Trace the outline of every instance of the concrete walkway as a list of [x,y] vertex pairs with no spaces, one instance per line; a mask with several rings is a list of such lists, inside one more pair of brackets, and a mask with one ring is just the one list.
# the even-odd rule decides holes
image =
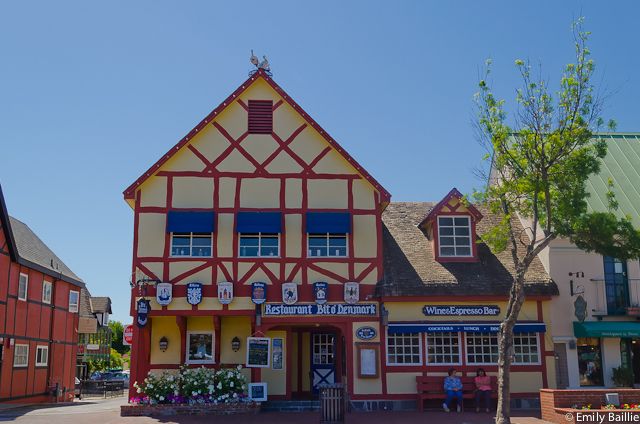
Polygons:
[[[83,400],[71,404],[44,406],[31,406],[8,409],[0,409],[0,422],[13,421],[23,423],[46,424],[58,423],[71,424],[97,424],[130,423],[140,424],[163,423],[189,424],[194,423],[239,424],[315,424],[319,422],[319,412],[299,413],[267,412],[254,415],[218,416],[131,417],[120,417],[119,406],[127,401],[125,397],[118,398]],[[415,412],[368,412],[352,413],[347,415],[346,424],[490,424],[494,422],[493,414],[469,412],[459,414],[427,411],[423,413]],[[514,424],[542,424],[546,422],[533,417],[534,413],[518,412],[523,416],[511,419]]]

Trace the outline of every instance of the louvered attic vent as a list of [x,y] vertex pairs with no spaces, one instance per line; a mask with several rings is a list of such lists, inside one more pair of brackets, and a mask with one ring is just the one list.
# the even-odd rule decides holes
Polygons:
[[248,100],[248,132],[251,134],[271,134],[273,127],[273,102],[270,100]]

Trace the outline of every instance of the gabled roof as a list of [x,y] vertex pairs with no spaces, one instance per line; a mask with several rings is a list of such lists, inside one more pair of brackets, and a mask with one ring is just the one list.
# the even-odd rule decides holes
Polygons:
[[95,297],[91,296],[90,299],[91,309],[93,313],[112,313],[111,306],[111,299],[108,297]]
[[17,263],[17,255],[18,257],[16,246],[11,227],[11,222],[8,213],[5,201],[3,194],[1,184],[0,187],[0,222],[1,228],[4,233],[6,242],[9,252],[11,260]]
[[[435,207],[431,202],[391,202],[383,213],[383,240],[384,278],[378,284],[376,290],[379,296],[467,296],[471,293],[482,296],[508,296],[515,272],[509,250],[494,255],[483,242],[478,245],[478,262],[461,262],[441,263],[435,260],[433,246],[418,225],[423,219],[425,213]],[[525,280],[526,293],[532,295],[558,295],[558,289],[537,257],[531,264]],[[478,206],[485,218],[476,225],[477,233],[481,234],[499,222],[502,217],[492,213],[486,208]],[[523,229],[518,218],[511,220],[515,228]]]
[[595,135],[605,140],[607,145],[607,155],[601,160],[600,172],[589,177],[586,184],[587,190],[590,195],[586,200],[590,211],[604,212],[608,211],[608,203],[607,194],[609,190],[608,181],[613,180],[613,191],[620,208],[613,212],[619,217],[630,216],[636,229],[640,229],[640,133],[604,133]]
[[256,81],[261,78],[265,81],[295,110],[327,141],[329,145],[337,151],[371,184],[379,191],[383,202],[388,202],[391,196],[389,192],[380,184],[354,159],[312,118],[267,74],[261,69],[250,77],[217,107],[210,113],[183,138],[122,193],[125,199],[133,199],[136,190],[143,182],[154,174],[157,170],[206,126],[210,123],[228,106],[245,91]]
[[0,218],[3,227],[8,234],[7,238],[14,249],[12,258],[15,262],[43,273],[52,277],[61,279],[79,287],[84,287],[84,282],[69,268],[64,263],[26,224],[8,215],[5,201],[0,186]]
[[[462,200],[464,196],[454,187],[443,199],[432,207],[421,221],[418,226],[421,226],[425,223],[431,220],[441,211],[444,206],[448,204],[451,199],[455,198],[459,200]],[[482,219],[483,216],[477,208],[472,204],[466,205],[469,212],[476,222]]]

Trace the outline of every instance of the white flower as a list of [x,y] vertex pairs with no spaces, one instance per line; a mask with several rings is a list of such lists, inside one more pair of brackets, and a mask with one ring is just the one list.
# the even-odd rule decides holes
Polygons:
[[137,393],[142,393],[142,392],[141,388],[137,388]]
[[242,368],[241,364],[238,364],[237,369],[238,370],[240,371]]
[[220,381],[217,386],[218,389],[222,389],[222,384]]
[[232,380],[230,383],[230,387],[234,388],[232,387],[234,387],[234,383]]
[[178,390],[174,390],[174,395],[177,396],[179,395],[179,391]]
[[237,398],[238,396],[237,392],[236,394],[235,392],[233,395],[234,398]]
[[159,399],[160,401],[164,401],[164,396],[160,396]]
[[196,396],[197,394],[196,390],[195,392],[194,390],[192,393],[192,396]]

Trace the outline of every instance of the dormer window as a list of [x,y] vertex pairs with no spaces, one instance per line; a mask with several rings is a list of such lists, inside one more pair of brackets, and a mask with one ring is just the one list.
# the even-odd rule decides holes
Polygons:
[[439,257],[472,257],[471,221],[469,216],[438,216],[438,235]]

